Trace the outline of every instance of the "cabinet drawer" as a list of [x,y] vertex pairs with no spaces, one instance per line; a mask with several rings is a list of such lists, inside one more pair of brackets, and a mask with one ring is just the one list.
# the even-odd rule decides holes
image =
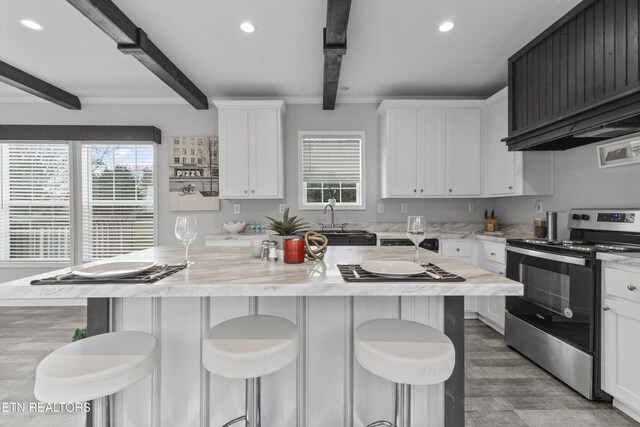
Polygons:
[[493,273],[503,276],[506,274],[506,266],[503,264],[490,261],[486,261],[483,263],[483,267],[487,270]]
[[452,257],[471,257],[471,242],[467,241],[451,241],[441,240],[440,242],[442,255]]
[[502,264],[505,264],[506,260],[505,249],[505,244],[499,243],[487,242],[483,242],[483,247],[484,257],[486,261],[494,262]]
[[637,302],[640,302],[640,272],[632,272],[618,269],[606,266],[603,273],[604,277],[605,295],[614,296]]

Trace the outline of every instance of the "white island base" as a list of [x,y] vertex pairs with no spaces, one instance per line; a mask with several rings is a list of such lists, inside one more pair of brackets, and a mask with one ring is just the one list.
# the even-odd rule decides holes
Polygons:
[[[354,327],[368,320],[379,318],[400,318],[414,320],[444,330],[444,296],[380,296],[324,297],[263,297],[111,298],[111,330],[138,330],[152,333],[159,339],[161,348],[161,365],[158,372],[113,397],[113,426],[154,426],[173,427],[220,426],[244,413],[244,380],[233,380],[210,375],[202,366],[200,357],[202,336],[210,327],[230,318],[256,313],[276,315],[290,320],[298,326],[300,333],[300,349],[297,361],[284,369],[262,378],[262,425],[266,427],[337,427],[364,426],[378,419],[394,420],[394,388],[392,383],[365,371],[353,357],[352,344]],[[412,426],[444,426],[444,384],[429,386],[415,386],[412,395]]]

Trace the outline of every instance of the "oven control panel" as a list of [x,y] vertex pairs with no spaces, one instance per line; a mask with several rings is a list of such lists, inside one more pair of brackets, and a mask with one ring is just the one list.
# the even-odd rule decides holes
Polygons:
[[636,233],[640,233],[640,209],[612,209],[603,208],[599,209],[571,209],[568,220],[568,229],[574,229],[613,231]]
[[635,223],[635,214],[631,213],[599,213],[597,216],[597,222],[623,223]]

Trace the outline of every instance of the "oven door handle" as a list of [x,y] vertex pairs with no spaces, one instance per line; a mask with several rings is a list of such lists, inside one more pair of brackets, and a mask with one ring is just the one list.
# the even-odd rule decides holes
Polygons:
[[544,252],[528,249],[507,245],[506,248],[507,251],[529,256],[550,260],[570,264],[584,266],[586,265],[586,259]]

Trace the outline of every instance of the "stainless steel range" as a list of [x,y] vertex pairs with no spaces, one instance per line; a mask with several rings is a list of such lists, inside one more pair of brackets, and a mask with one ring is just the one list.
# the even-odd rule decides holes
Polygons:
[[534,239],[508,239],[507,244],[507,277],[525,284],[523,297],[506,297],[505,340],[507,344],[520,352],[589,399],[609,400],[610,396],[600,389],[600,294],[600,262],[596,258],[597,252],[640,252],[640,209],[573,209],[569,216],[570,239],[566,241]]

